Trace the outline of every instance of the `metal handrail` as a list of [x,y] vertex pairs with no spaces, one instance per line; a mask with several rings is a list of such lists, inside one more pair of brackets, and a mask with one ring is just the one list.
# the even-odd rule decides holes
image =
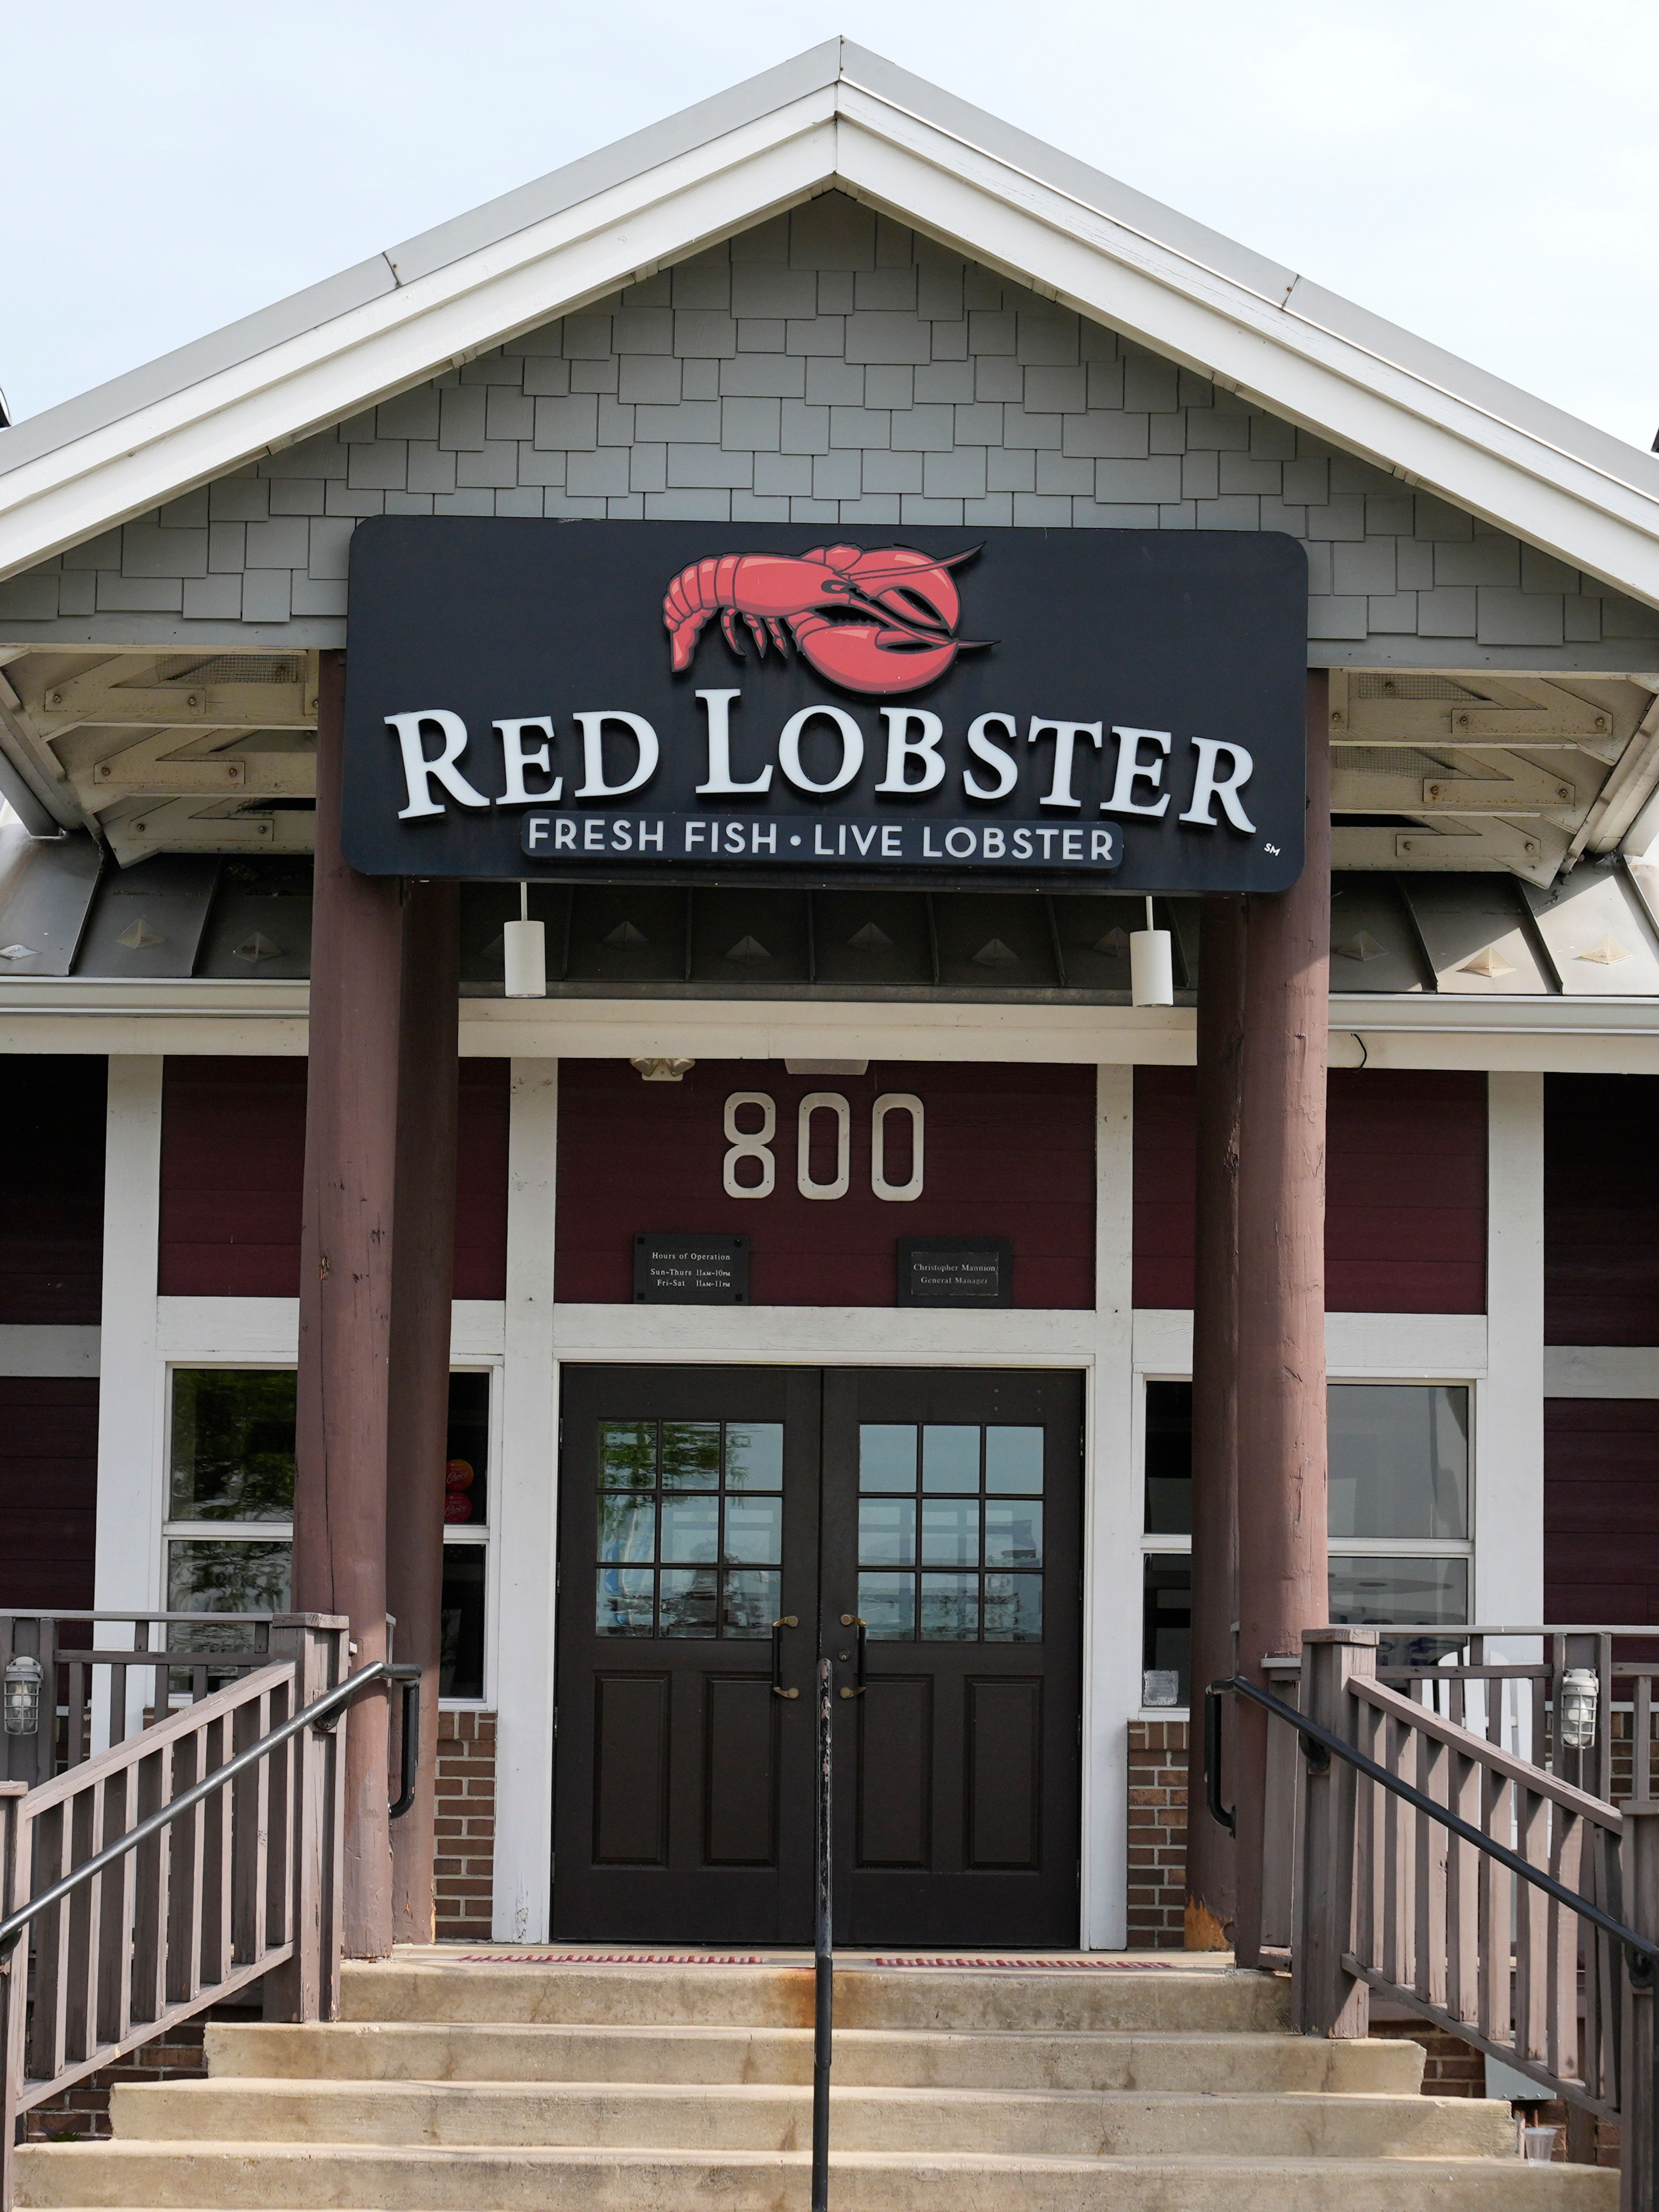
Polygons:
[[[1625,1954],[1633,1988],[1650,1988],[1659,1976],[1659,1947],[1411,1785],[1399,1778],[1334,1733],[1240,1674],[1214,1681],[1206,1687],[1206,1755],[1209,1748],[1208,1712],[1212,1704],[1218,1715],[1220,1697],[1237,1692],[1294,1729],[1311,1766],[1322,1771],[1334,1753],[1370,1780],[1393,1793],[1557,1902],[1574,1911],[1620,1945]],[[1212,1810],[1219,1806],[1220,1777],[1206,1773],[1206,1788],[1212,1783]]]
[[416,1664],[379,1660],[360,1668],[210,1774],[0,1922],[0,1960],[8,1956],[33,1920],[98,1877],[144,1843],[162,1832],[171,1822],[236,1778],[307,1726],[330,1728],[355,1697],[380,1680],[399,1681],[404,1686],[402,1795],[391,1808],[391,1817],[399,1817],[414,1800],[415,1770],[411,1750],[417,1753],[421,1668]]
[[828,1656],[818,1662],[815,1812],[816,1905],[814,1942],[815,2005],[811,2212],[828,2212],[830,2075],[833,2034],[833,1667]]

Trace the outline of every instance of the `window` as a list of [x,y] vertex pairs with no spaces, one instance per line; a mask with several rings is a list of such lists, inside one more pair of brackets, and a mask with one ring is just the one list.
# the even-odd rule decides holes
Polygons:
[[595,1601],[597,1631],[601,1636],[754,1639],[770,1635],[780,1606],[783,1501],[783,1425],[773,1423],[624,1419],[599,1423]]
[[[164,1531],[167,1607],[179,1612],[269,1613],[289,1610],[295,1439],[295,1376],[292,1370],[179,1367],[173,1370],[167,1517]],[[451,1376],[445,1512],[441,1695],[480,1700],[484,1693],[484,1596],[489,1519],[489,1375],[461,1371]],[[246,1633],[228,1624],[194,1635],[192,1643],[228,1650],[246,1647]]]
[[1044,1431],[1039,1425],[866,1424],[860,1429],[859,1610],[872,1640],[1040,1642],[1042,1637]]
[[[1336,1382],[1328,1386],[1329,1619],[1336,1624],[1456,1626],[1469,1619],[1471,1565],[1469,1390],[1462,1385]],[[1152,1380],[1145,1394],[1142,1698],[1144,1705],[1185,1705],[1190,1696],[1191,1384]]]

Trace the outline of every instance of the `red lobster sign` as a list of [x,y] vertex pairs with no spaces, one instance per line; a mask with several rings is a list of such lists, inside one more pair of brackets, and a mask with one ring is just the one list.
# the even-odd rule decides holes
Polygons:
[[690,666],[701,631],[717,611],[728,644],[739,659],[744,657],[736,626],[740,617],[764,656],[769,640],[785,653],[787,635],[814,669],[847,690],[877,695],[914,691],[944,674],[959,652],[985,641],[959,640],[955,634],[961,604],[951,570],[973,557],[978,547],[943,559],[900,546],[872,550],[841,544],[814,549],[801,556],[751,552],[707,558],[687,566],[672,580],[664,601],[664,620],[672,641],[672,667],[677,674]]

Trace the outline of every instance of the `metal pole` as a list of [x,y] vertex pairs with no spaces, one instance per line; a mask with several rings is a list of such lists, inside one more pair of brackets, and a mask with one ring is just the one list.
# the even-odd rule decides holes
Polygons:
[[816,1856],[817,1887],[814,1952],[815,1984],[815,2023],[811,2212],[829,2212],[830,2095],[833,2021],[833,1870],[832,1856],[833,1698],[831,1662],[826,1656],[819,1662],[817,1729]]

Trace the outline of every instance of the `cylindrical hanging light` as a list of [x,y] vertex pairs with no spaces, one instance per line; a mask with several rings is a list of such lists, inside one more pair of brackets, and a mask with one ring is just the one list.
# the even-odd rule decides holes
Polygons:
[[528,883],[520,883],[520,918],[503,925],[503,951],[505,971],[505,995],[510,998],[539,998],[546,996],[544,924],[528,916]]
[[1136,1006],[1172,1006],[1174,1003],[1171,933],[1154,927],[1152,898],[1146,896],[1146,927],[1130,934],[1132,1002]]

